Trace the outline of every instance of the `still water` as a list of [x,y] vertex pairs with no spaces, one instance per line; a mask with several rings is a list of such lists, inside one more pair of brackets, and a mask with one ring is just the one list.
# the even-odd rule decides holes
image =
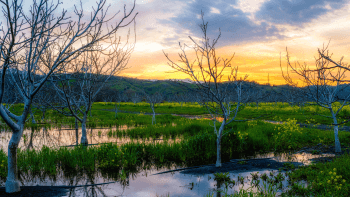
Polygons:
[[[58,148],[62,146],[73,146],[80,142],[81,134],[81,127],[77,133],[76,130],[69,127],[63,127],[59,128],[55,128],[49,129],[41,128],[35,131],[30,129],[24,130],[22,139],[19,144],[19,148],[23,150],[27,149],[32,148],[36,150],[40,150],[44,146],[52,148]],[[123,125],[119,127],[103,128],[87,128],[87,135],[89,144],[93,144],[96,145],[100,143],[116,143],[121,145],[126,143],[133,142],[144,142],[140,139],[136,140],[136,139],[125,138],[109,137],[108,132],[117,130],[121,131],[134,128],[134,126]],[[1,131],[0,134],[0,149],[4,150],[7,154],[8,144],[12,135],[12,132]],[[149,138],[149,140],[145,139],[145,143],[160,143],[163,141],[163,137],[155,139]],[[168,143],[170,144],[174,142],[179,142],[181,138],[173,139],[169,138]],[[173,122],[172,126],[177,126]]]
[[[170,167],[157,168],[155,165],[149,169],[138,169],[137,173],[128,174],[126,180],[116,182],[111,178],[106,178],[98,173],[92,175],[83,174],[70,177],[64,177],[63,173],[59,173],[56,178],[42,177],[34,177],[22,174],[20,178],[22,186],[33,186],[37,185],[44,186],[66,186],[89,185],[104,183],[110,183],[108,184],[71,188],[67,190],[67,196],[98,196],[143,197],[169,196],[194,197],[202,197],[206,195],[210,192],[217,196],[221,195],[217,192],[219,187],[214,179],[213,173],[198,174],[184,173],[186,171],[179,171],[157,174],[161,172],[177,169],[183,167],[174,165]],[[33,132],[29,130],[24,131],[25,141],[23,137],[19,146],[22,149],[27,149],[30,145],[30,140],[32,137],[32,148],[39,149],[44,146],[53,147],[75,145],[77,137],[75,129],[65,128],[58,128],[47,130],[42,128],[39,131]],[[276,155],[272,153],[250,156],[247,159],[269,158],[278,162],[295,162],[301,165],[310,165],[310,159],[321,157],[335,156],[330,154],[318,155],[314,155],[305,153],[299,154],[282,154]],[[121,144],[133,141],[137,141],[142,142],[142,140],[130,140],[130,138],[122,138],[108,137],[107,133],[111,130],[124,130],[131,127],[123,126],[116,128],[102,128],[88,129],[88,138],[90,144],[94,144],[110,142]],[[244,177],[244,184],[238,184],[231,187],[227,187],[227,193],[231,194],[241,188],[246,189],[251,187],[252,174],[259,172],[259,175],[266,173],[267,174],[273,173],[275,175],[280,172],[276,169],[268,169],[248,170],[235,170],[229,171],[230,180],[234,180],[238,183],[238,176]],[[12,132],[0,132],[0,148],[7,152],[7,146]],[[160,143],[164,140],[161,138],[157,140],[150,139],[145,141],[145,143]],[[177,142],[182,139],[170,139],[168,143]],[[288,185],[286,178],[282,183],[284,187]],[[5,185],[5,182],[0,182],[1,187]],[[80,142],[80,137],[79,132],[78,137]],[[264,186],[261,182],[259,186]],[[286,173],[282,171],[283,176]],[[224,185],[220,187],[223,189]]]

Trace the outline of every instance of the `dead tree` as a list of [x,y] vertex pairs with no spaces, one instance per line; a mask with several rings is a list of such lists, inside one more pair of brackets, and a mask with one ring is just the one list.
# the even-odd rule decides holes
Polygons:
[[[100,91],[110,78],[125,69],[131,54],[134,48],[134,44],[128,47],[128,39],[124,46],[120,47],[120,37],[119,40],[112,41],[108,47],[109,48],[104,48],[100,45],[95,46],[91,51],[82,54],[80,58],[75,61],[70,62],[63,71],[62,73],[58,74],[53,77],[54,84],[57,94],[61,101],[63,107],[67,108],[69,112],[63,111],[56,106],[51,106],[56,110],[68,116],[74,117],[82,124],[82,131],[81,144],[87,145],[88,143],[86,128],[87,117],[93,103]],[[106,49],[110,48],[111,46],[112,50],[108,51]]]
[[150,109],[151,108],[153,113],[152,120],[152,125],[155,124],[156,124],[155,114],[155,110],[156,104],[157,104],[161,103],[164,99],[164,96],[159,92],[157,92],[153,94],[150,94],[146,93],[143,89],[142,92],[143,93],[146,100],[146,103],[147,101],[150,105]]
[[[8,148],[8,174],[6,182],[6,192],[11,193],[20,191],[20,182],[18,181],[17,164],[17,148],[23,134],[24,125],[31,108],[33,99],[47,80],[56,72],[65,66],[67,62],[77,58],[81,54],[90,49],[98,42],[107,40],[110,36],[115,34],[118,29],[133,21],[136,15],[132,16],[133,9],[128,13],[124,12],[122,19],[117,23],[110,25],[116,15],[109,16],[107,12],[106,0],[99,0],[96,5],[91,14],[87,14],[88,18],[84,18],[84,12],[82,6],[75,8],[74,12],[75,18],[68,18],[66,9],[59,13],[57,9],[61,2],[54,3],[47,0],[33,0],[29,10],[23,7],[23,1],[12,0],[0,0],[0,4],[2,5],[3,21],[0,28],[0,66],[1,72],[0,85],[0,114],[4,121],[12,129],[12,136]],[[3,105],[5,91],[4,87],[6,76],[10,76],[15,82],[14,88],[18,91],[24,104],[24,107],[20,115],[16,115]],[[91,38],[86,42],[87,37]],[[109,27],[104,29],[104,25]],[[127,22],[124,20],[132,19]]]
[[[215,46],[221,34],[219,34],[218,38],[213,40],[211,46],[207,34],[207,29],[208,23],[205,23],[203,17],[203,11],[202,13],[202,24],[199,25],[204,35],[202,42],[203,46],[199,44],[189,36],[195,46],[193,47],[197,58],[193,61],[189,60],[185,52],[186,44],[183,45],[179,44],[182,53],[179,54],[181,61],[181,65],[178,64],[171,60],[169,56],[163,51],[168,60],[168,65],[175,69],[175,72],[182,72],[188,74],[195,83],[197,87],[197,90],[201,97],[202,102],[212,116],[214,124],[214,131],[217,137],[216,141],[217,143],[217,156],[216,167],[221,167],[221,138],[230,132],[224,132],[225,126],[236,120],[235,119],[242,103],[242,94],[246,94],[242,89],[243,82],[247,79],[247,75],[239,79],[237,75],[238,71],[238,67],[232,67],[230,63],[234,56],[234,55],[229,59],[224,59],[216,56]],[[237,102],[236,106],[230,101],[229,93],[233,91],[227,91],[229,86],[233,86],[232,90],[234,91]],[[223,71],[226,68],[231,68],[231,72],[227,79],[227,83],[222,83]],[[218,115],[223,116],[223,120],[218,130],[216,126],[216,119]],[[197,76],[194,67],[195,66],[199,68],[198,74]],[[203,79],[203,83],[199,81]]]
[[124,93],[115,91],[116,92],[114,92],[109,95],[105,96],[106,97],[108,102],[114,102],[114,106],[115,118],[119,117],[118,116],[118,111],[120,107],[121,103],[122,102],[126,102],[128,98],[127,97]]
[[138,103],[142,101],[142,96],[136,93],[133,93],[135,94],[131,96],[131,100],[134,104],[134,106],[137,102]]
[[[343,107],[350,104],[350,95],[347,95],[340,98],[339,94],[350,84],[342,85],[347,81],[344,80],[346,71],[350,71],[350,66],[342,65],[340,60],[339,64],[335,63],[328,55],[328,50],[325,56],[325,52],[328,46],[322,50],[322,52],[318,49],[319,55],[318,59],[315,58],[316,62],[316,69],[310,69],[306,64],[301,66],[299,64],[299,70],[295,64],[294,68],[290,63],[288,53],[287,51],[287,73],[285,76],[282,71],[283,76],[288,84],[294,87],[298,87],[298,83],[294,82],[290,76],[288,72],[288,67],[291,67],[294,73],[295,73],[302,77],[302,80],[306,89],[299,88],[299,90],[303,91],[306,96],[317,105],[329,110],[330,115],[326,115],[318,114],[318,115],[332,119],[334,127],[335,147],[335,153],[341,153],[341,147],[338,135],[338,125],[343,124],[349,121],[349,120],[338,123],[338,120],[337,120],[339,113]],[[328,67],[329,61],[337,65],[333,67]],[[340,102],[341,106],[339,107],[335,105],[336,102]]]

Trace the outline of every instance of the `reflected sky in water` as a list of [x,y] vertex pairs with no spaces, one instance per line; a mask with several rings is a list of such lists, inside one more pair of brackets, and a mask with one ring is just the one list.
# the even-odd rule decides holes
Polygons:
[[[69,127],[62,127],[60,128],[55,128],[49,129],[41,128],[36,131],[29,129],[24,130],[23,136],[19,144],[19,148],[23,150],[27,149],[30,147],[36,150],[40,149],[44,146],[58,148],[61,146],[66,146],[77,145],[77,138],[80,144],[81,132],[81,127],[76,134],[76,130]],[[103,128],[95,128],[91,129],[87,128],[87,135],[89,144],[108,143],[116,143],[121,145],[130,142],[143,142],[143,140],[139,139],[122,138],[112,137],[114,136],[109,137],[107,132],[119,130],[121,131],[136,128],[132,126],[123,125],[119,127]],[[8,144],[12,135],[12,132],[1,131],[0,134],[0,149],[4,150],[6,154],[8,149]],[[159,137],[154,141],[151,137],[149,140],[145,139],[145,143],[160,143],[163,141],[163,137]],[[169,145],[174,142],[174,140],[170,138],[168,141]],[[178,137],[175,141],[178,142],[182,140]],[[32,137],[32,143],[30,143],[31,139]],[[171,125],[176,126],[174,123]]]
[[[44,186],[57,186],[66,185],[71,186],[104,183],[116,181],[116,183],[94,186],[72,188],[68,190],[67,196],[111,196],[144,197],[167,196],[196,197],[202,197],[206,195],[210,192],[214,192],[214,196],[217,196],[217,189],[216,182],[213,174],[195,175],[181,173],[182,171],[171,172],[157,175],[151,175],[157,173],[180,168],[180,166],[174,166],[169,168],[165,167],[160,169],[153,167],[148,170],[140,170],[128,176],[126,181],[122,181],[109,178],[104,178],[99,171],[97,174],[91,175],[83,174],[70,177],[65,177],[61,171],[55,178],[43,177],[33,177],[25,174],[21,174],[20,179],[23,186],[33,186],[37,185]],[[24,133],[26,137],[21,140],[19,147],[26,150],[30,144],[30,139],[32,136],[32,145],[34,149],[39,149],[44,146],[53,147],[75,145],[77,137],[75,129],[67,128],[56,128],[48,130],[41,128],[40,130],[32,132],[32,130],[25,130]],[[117,129],[124,130],[132,127],[123,126],[118,128],[102,128],[88,129],[88,139],[90,144],[94,144],[110,142],[121,144],[133,141],[129,138],[124,138],[108,137],[107,133],[112,130],[113,132]],[[244,158],[247,159],[268,158],[280,162],[299,162],[308,165],[311,163],[310,159],[317,158],[321,156],[304,153],[296,154],[281,154],[267,153]],[[259,172],[259,176],[264,173],[270,174],[271,169],[261,169],[258,171],[252,171],[247,170],[243,171],[235,171],[229,172],[229,177],[237,182],[237,177],[241,176],[245,177],[244,186],[240,184],[236,184],[233,188],[228,187],[228,195],[242,188],[247,189],[250,187],[251,173]],[[12,133],[10,132],[0,132],[0,148],[7,152],[8,143]],[[160,143],[164,140],[153,140],[151,139],[145,143]],[[324,154],[322,157],[335,156],[331,154]],[[282,184],[287,187],[287,180],[285,179]],[[79,142],[81,137],[79,129],[78,136]],[[169,139],[169,143],[173,143],[174,140]],[[276,176],[279,170],[274,170]],[[1,182],[0,185],[4,186],[5,182]],[[182,139],[175,139],[178,142]],[[137,141],[142,142],[142,140],[132,140]],[[236,163],[232,165],[240,165]]]

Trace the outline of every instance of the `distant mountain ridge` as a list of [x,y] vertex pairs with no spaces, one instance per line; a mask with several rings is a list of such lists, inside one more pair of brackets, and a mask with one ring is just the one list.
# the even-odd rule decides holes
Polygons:
[[[144,90],[148,94],[153,94],[157,92],[157,91],[163,93],[165,97],[171,98],[177,94],[183,94],[192,93],[197,87],[195,84],[195,82],[189,79],[177,79],[165,80],[141,79],[133,78],[118,76],[113,76],[106,85],[111,87],[114,90],[128,94],[135,94],[133,93],[141,94],[140,90]],[[287,85],[276,85],[260,84],[254,81],[245,81],[242,86],[243,89],[245,89],[253,87],[254,90],[260,90],[265,93],[270,92],[273,90],[277,92],[283,93],[288,88],[293,88]],[[344,90],[341,95],[345,96],[350,94],[350,87]],[[340,87],[346,86],[348,84],[345,84]],[[185,89],[185,86],[190,87]]]
[[[129,95],[137,93],[137,94],[141,94],[143,89],[147,94],[153,94],[157,92],[157,91],[163,93],[167,97],[172,97],[178,94],[183,94],[192,93],[197,87],[194,81],[187,79],[156,80],[132,78],[119,76],[113,76],[105,86],[112,89]],[[264,92],[269,92],[272,88],[278,91],[282,88],[278,86],[274,86],[262,85],[257,83],[253,81],[248,81],[243,83],[243,88],[247,88],[253,86],[257,89],[261,89]]]

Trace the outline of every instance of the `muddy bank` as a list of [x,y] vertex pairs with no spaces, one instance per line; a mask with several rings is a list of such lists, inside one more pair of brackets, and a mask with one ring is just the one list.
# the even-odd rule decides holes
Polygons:
[[284,163],[290,163],[294,165],[295,166],[300,166],[304,164],[297,162],[280,162],[276,161],[271,158],[266,158],[268,159],[257,159],[235,160],[231,160],[231,162],[222,163],[222,167],[218,168],[213,164],[205,166],[199,168],[189,169],[182,171],[179,173],[185,174],[198,175],[218,173],[233,172],[239,173],[242,172],[251,171],[255,171],[264,169],[273,170],[277,170],[281,168],[284,168]]
[[[237,172],[237,173],[250,171],[267,170],[280,170],[278,169],[287,170],[286,163],[289,167],[291,163],[296,167],[305,165],[301,162],[280,162],[273,159],[278,157],[269,157],[271,158],[247,159],[233,159],[229,161],[231,162],[222,163],[222,167],[220,168],[215,167],[215,164],[196,166],[171,170],[159,173],[153,175],[168,173],[179,171],[183,174],[189,174],[194,175],[219,173],[232,172]],[[311,147],[305,147],[293,153],[294,154],[308,153],[319,157],[308,160],[318,163],[316,162],[328,162],[344,154],[349,154],[350,150],[349,146],[342,146],[342,153],[335,153],[335,149],[334,146],[329,146],[321,144]],[[321,156],[325,154],[334,154],[334,156]]]

